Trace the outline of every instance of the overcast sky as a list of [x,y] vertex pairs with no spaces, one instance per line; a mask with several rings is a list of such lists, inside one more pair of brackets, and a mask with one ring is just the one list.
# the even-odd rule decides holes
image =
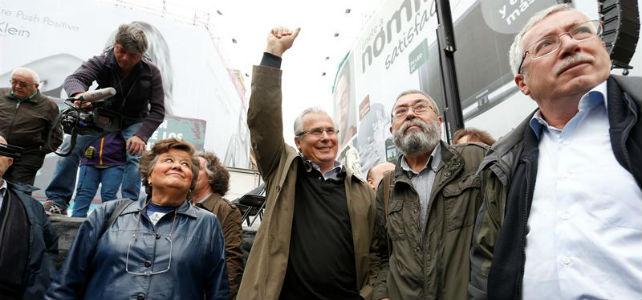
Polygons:
[[176,0],[159,1],[155,0],[119,0],[127,2],[134,2],[161,10],[164,2],[168,11],[191,17],[195,10],[200,18],[209,18],[214,33],[229,68],[238,69],[250,76],[245,78],[245,85],[249,92],[250,86],[252,65],[258,64],[265,48],[267,34],[273,26],[301,27],[301,32],[294,45],[283,57],[284,134],[286,142],[293,144],[293,132],[292,125],[297,115],[306,107],[319,106],[333,115],[331,97],[332,84],[338,65],[355,42],[358,35],[366,21],[381,6],[382,0],[335,0],[313,1],[280,0],[222,1]]

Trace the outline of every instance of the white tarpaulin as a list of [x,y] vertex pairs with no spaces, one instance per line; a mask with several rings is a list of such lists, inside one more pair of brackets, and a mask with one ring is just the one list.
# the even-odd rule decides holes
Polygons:
[[[146,55],[161,69],[165,91],[166,120],[149,142],[165,137],[177,136],[192,142],[199,148],[215,152],[229,167],[246,168],[250,167],[249,150],[249,135],[246,124],[246,107],[243,97],[235,85],[233,72],[228,72],[206,28],[201,25],[194,25],[142,11],[90,0],[31,0],[26,1],[0,1],[0,86],[9,86],[10,71],[15,67],[24,66],[35,70],[41,78],[41,91],[50,96],[63,99],[67,96],[62,89],[63,80],[90,57],[101,54],[111,43],[109,39],[120,24],[138,21],[145,23],[150,49]],[[50,153],[38,177],[35,185],[45,189],[54,167],[54,155]]]

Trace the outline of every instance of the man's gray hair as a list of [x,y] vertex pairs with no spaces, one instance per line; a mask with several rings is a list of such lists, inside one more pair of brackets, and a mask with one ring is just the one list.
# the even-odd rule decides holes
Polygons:
[[[303,119],[306,115],[314,113],[321,114],[329,115],[327,112],[322,109],[318,107],[311,107],[306,109],[295,119],[294,126],[294,133],[295,137],[302,133],[304,131],[303,126]],[[332,119],[333,126],[337,127],[336,126],[336,125]]]
[[529,20],[519,33],[516,35],[512,44],[509,51],[509,61],[511,69],[514,75],[518,74],[519,70],[518,69],[520,62],[521,62],[524,50],[521,44],[523,39],[524,35],[538,23],[548,16],[561,11],[577,10],[567,4],[559,4],[550,7],[546,9],[540,11],[530,18]]
[[12,70],[11,74],[10,75],[12,79],[14,75],[14,74],[19,72],[22,73],[29,75],[34,82],[32,82],[38,84],[40,83],[40,79],[38,74],[33,70],[25,67],[17,67]]
[[148,41],[146,36],[142,27],[135,22],[132,23],[120,25],[116,34],[115,38],[115,42],[121,45],[128,52],[144,54],[148,47]]
[[394,119],[394,110],[399,99],[404,96],[414,94],[419,94],[425,96],[428,100],[429,102],[436,111],[434,112],[438,115],[442,115],[440,113],[440,109],[438,105],[434,99],[424,91],[414,89],[410,89],[402,92],[397,96],[391,110],[391,119]]

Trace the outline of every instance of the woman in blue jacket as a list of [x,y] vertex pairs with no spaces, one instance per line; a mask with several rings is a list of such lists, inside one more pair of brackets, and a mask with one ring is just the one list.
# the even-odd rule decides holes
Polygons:
[[158,141],[141,159],[140,167],[143,183],[149,195],[147,199],[134,202],[128,200],[112,201],[94,211],[81,226],[64,264],[59,277],[55,279],[47,295],[47,299],[226,299],[228,295],[224,254],[224,242],[220,226],[215,215],[192,206],[188,199],[197,179],[199,164],[195,156],[193,147],[188,143],[174,139]]

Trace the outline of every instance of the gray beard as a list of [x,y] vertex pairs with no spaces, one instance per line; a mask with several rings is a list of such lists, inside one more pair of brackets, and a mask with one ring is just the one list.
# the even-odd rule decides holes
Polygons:
[[[436,121],[429,124],[424,122],[419,119],[415,119],[405,123],[393,134],[393,141],[396,146],[403,155],[415,155],[425,153],[431,153],[440,141],[441,139],[441,129],[439,125]],[[404,135],[407,128],[414,125],[421,127],[421,131],[413,131]]]

